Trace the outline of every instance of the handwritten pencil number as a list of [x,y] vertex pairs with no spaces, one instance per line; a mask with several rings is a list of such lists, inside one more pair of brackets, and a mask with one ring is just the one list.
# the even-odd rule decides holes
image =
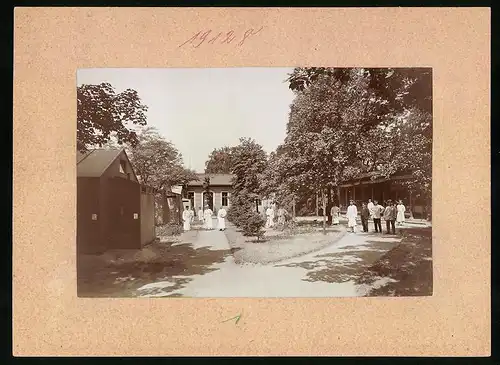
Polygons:
[[255,35],[260,32],[263,28],[262,26],[259,30],[255,31],[253,30],[255,29],[250,29],[245,32],[243,38],[238,44],[240,46],[242,46],[247,38],[251,36],[251,35]]
[[222,42],[224,43],[228,43],[228,44],[232,42],[235,38],[234,33],[234,31],[229,31],[226,35],[226,39]]
[[253,28],[246,30],[242,36],[238,36],[236,32],[232,30],[226,33],[220,32],[216,35],[212,37],[212,30],[200,31],[195,34],[183,43],[179,45],[179,48],[184,46],[190,44],[195,48],[199,48],[203,43],[212,44],[218,43],[223,44],[230,44],[238,38],[241,38],[237,45],[242,46],[248,38],[257,34],[264,28],[262,26],[259,30],[254,30]]

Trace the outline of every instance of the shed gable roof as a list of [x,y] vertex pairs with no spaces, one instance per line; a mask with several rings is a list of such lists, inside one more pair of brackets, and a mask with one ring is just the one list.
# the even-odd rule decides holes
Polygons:
[[120,155],[122,153],[124,153],[129,163],[128,157],[124,149],[94,149],[85,153],[77,152],[77,177],[100,177],[108,168]]

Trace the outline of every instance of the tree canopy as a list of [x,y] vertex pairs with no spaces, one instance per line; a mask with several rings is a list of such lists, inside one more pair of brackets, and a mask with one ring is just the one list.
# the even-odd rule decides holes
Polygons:
[[193,180],[197,179],[195,172],[187,169],[183,166],[182,155],[171,142],[162,137],[155,128],[150,127],[143,130],[137,137],[137,143],[129,148],[130,158],[136,172],[140,177],[141,182],[160,190],[166,188],[176,185],[184,185]]
[[110,141],[112,135],[115,136],[119,145],[127,143],[133,146],[138,143],[137,133],[129,128],[133,125],[144,126],[147,124],[146,117],[147,106],[143,105],[136,90],[129,89],[117,94],[111,84],[107,83],[102,83],[98,85],[82,85],[77,88],[77,149],[84,153],[88,148],[97,146],[101,147]]
[[296,96],[291,106],[286,138],[281,146],[270,157],[268,169],[263,174],[268,183],[264,190],[274,189],[278,195],[297,194],[302,195],[338,186],[343,181],[365,172],[375,171],[386,176],[402,171],[412,171],[414,178],[406,183],[413,189],[430,192],[432,141],[432,75],[430,69],[407,69],[323,68],[297,68],[288,76],[289,87],[295,92]]
[[233,183],[233,194],[244,192],[251,198],[260,198],[260,176],[266,168],[267,162],[267,156],[261,145],[251,138],[240,138],[240,144],[234,147],[232,153],[232,168],[234,176]]
[[[368,86],[378,94],[376,95],[387,102],[387,108],[393,108],[399,111],[410,108],[415,107],[427,113],[432,113],[432,68],[363,68],[369,80]],[[352,73],[353,68],[305,67],[296,67],[288,78],[289,88],[297,92],[301,92],[309,87],[323,76],[336,79],[343,83],[348,83]]]
[[205,173],[213,173],[230,174],[232,171],[232,154],[233,148],[225,146],[226,147],[217,148],[213,150],[210,154],[208,159],[205,164]]
[[249,218],[249,214],[254,211],[252,204],[261,197],[261,176],[267,165],[267,156],[261,145],[251,138],[240,138],[240,143],[232,149],[231,158],[233,178],[233,191],[231,195],[231,205],[228,212],[228,219],[236,225],[242,227]]

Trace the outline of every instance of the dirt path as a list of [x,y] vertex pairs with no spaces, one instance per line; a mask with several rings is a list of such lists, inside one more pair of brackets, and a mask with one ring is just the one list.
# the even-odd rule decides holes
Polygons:
[[[272,264],[236,263],[233,255],[226,256],[223,262],[218,262],[211,266],[211,271],[203,274],[189,277],[177,277],[181,279],[190,279],[182,287],[171,291],[171,287],[167,288],[164,295],[169,295],[193,297],[341,297],[360,296],[366,293],[354,282],[362,273],[364,269],[370,265],[399,243],[399,239],[395,237],[383,237],[366,234],[347,234],[342,239],[319,251]],[[200,232],[195,246],[205,247],[209,246],[213,249],[226,247],[227,241],[223,244],[222,236],[215,232]],[[210,244],[207,240],[212,241],[217,236],[217,243]]]
[[[99,297],[169,297],[173,296],[194,297],[347,297],[368,295],[390,295],[384,288],[400,288],[406,285],[408,275],[397,267],[408,271],[416,261],[411,259],[411,249],[418,243],[406,244],[405,252],[401,253],[401,236],[384,235],[372,233],[347,233],[341,238],[318,250],[292,258],[270,263],[242,263],[236,260],[238,248],[231,248],[225,232],[200,230],[195,226],[193,230],[174,239],[166,238],[139,251],[111,252],[102,258],[94,257],[89,258],[92,265],[83,266],[79,273],[79,296]],[[392,258],[385,264],[380,264],[387,255]],[[426,265],[422,258],[417,264]],[[426,245],[421,251],[429,252]]]

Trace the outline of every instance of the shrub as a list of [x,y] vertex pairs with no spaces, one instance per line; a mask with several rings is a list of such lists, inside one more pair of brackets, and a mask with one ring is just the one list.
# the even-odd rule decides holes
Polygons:
[[238,225],[239,215],[240,217],[238,206],[234,204],[231,204],[227,211],[227,220],[237,226],[239,226]]
[[241,228],[243,229],[243,234],[246,236],[252,236],[257,237],[258,241],[265,234],[263,229],[265,225],[266,221],[261,215],[254,211],[249,210],[251,211],[245,215],[245,220],[242,224]]
[[246,221],[248,216],[254,210],[249,198],[243,194],[239,194],[237,195],[233,195],[233,199],[230,206],[228,210],[227,217],[228,221],[229,221],[239,228],[242,228]]
[[156,233],[157,237],[166,236],[175,236],[180,235],[183,231],[182,225],[173,223],[172,224],[168,224],[159,226],[156,227]]

